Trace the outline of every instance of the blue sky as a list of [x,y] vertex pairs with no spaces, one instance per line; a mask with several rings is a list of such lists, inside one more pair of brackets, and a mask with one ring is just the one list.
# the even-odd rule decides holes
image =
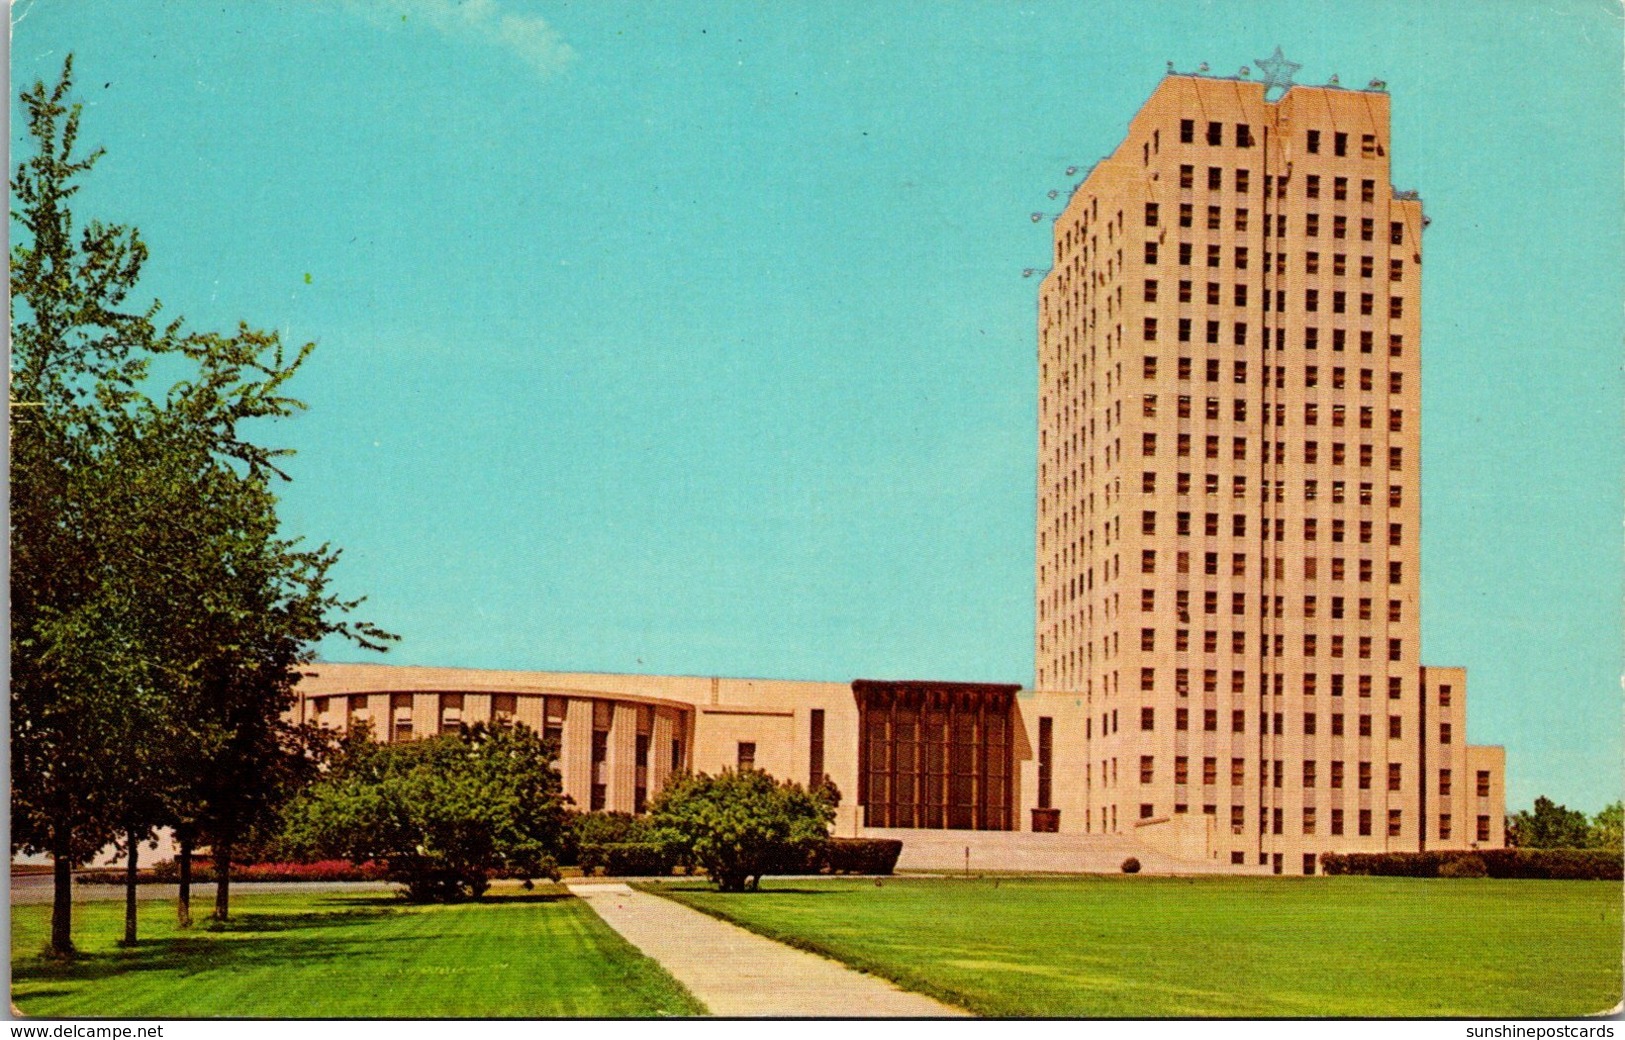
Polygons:
[[87,141],[109,150],[81,197],[81,211],[139,226],[153,253],[143,288],[199,328],[244,320],[320,346],[296,384],[311,410],[262,437],[300,450],[283,503],[288,529],[344,547],[340,591],[370,596],[365,615],[402,635],[398,663],[811,678],[1032,679],[1035,285],[1021,270],[1046,264],[1048,224],[1028,221],[1068,167],[1109,153],[1169,61],[1229,73],[1282,45],[1305,83],[1389,81],[1396,186],[1421,190],[1430,216],[1424,289],[1424,658],[1470,668],[1470,740],[1508,745],[1510,803],[1544,794],[1592,810],[1621,792],[1621,551],[1622,52],[1618,5],[1603,0],[1475,3],[527,3],[522,0],[309,0],[231,4],[24,0],[13,7],[13,94],[75,52]]

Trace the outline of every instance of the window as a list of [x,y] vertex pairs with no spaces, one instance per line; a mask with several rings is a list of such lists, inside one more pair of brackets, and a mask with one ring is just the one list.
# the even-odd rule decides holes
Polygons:
[[1146,242],[1144,252],[1144,262],[1148,265],[1156,265],[1158,262],[1158,243],[1154,242]]
[[1364,203],[1370,203],[1374,202],[1375,194],[1375,181],[1367,178],[1361,181],[1361,201]]
[[1404,241],[1404,226],[1402,222],[1392,222],[1390,225],[1390,244],[1395,245],[1403,245]]
[[1344,763],[1340,760],[1333,760],[1330,764],[1330,771],[1329,784],[1332,789],[1342,789],[1344,785]]
[[1360,762],[1358,765],[1358,774],[1357,785],[1359,790],[1368,790],[1371,786],[1371,762]]
[[1378,153],[1376,142],[1375,135],[1371,134],[1362,134],[1362,156],[1368,158],[1375,157]]
[[1139,807],[1139,811],[1141,819],[1150,819],[1154,814],[1154,807],[1152,803],[1141,803]]
[[1394,740],[1402,738],[1402,717],[1398,715],[1390,715],[1388,718],[1388,739]]
[[1143,785],[1148,785],[1154,782],[1154,757],[1150,755],[1142,755],[1140,759],[1140,783]]
[[[1157,337],[1157,319],[1153,317],[1145,317],[1143,323],[1143,338],[1147,341],[1155,341]],[[1154,302],[1156,291],[1156,283],[1149,280],[1146,284],[1146,291],[1148,298],[1148,302]]]
[[1218,146],[1222,145],[1223,134],[1222,131],[1222,123],[1216,122],[1209,122],[1207,128],[1206,141],[1208,145],[1214,146]]
[[[1203,732],[1217,732],[1217,709],[1205,709],[1203,716]],[[1213,781],[1206,781],[1210,783]]]
[[1319,299],[1319,292],[1315,289],[1307,289],[1305,292],[1305,309],[1311,312],[1318,311]]
[[1193,165],[1183,163],[1180,167],[1180,188],[1185,189],[1193,188],[1194,170]]
[[1209,167],[1207,173],[1207,186],[1209,190],[1217,191],[1222,189],[1222,176],[1223,172],[1220,167]]
[[507,724],[512,722],[516,713],[517,703],[517,697],[513,694],[498,694],[492,696],[492,721],[497,724]]
[[1333,217],[1333,239],[1346,239],[1347,235],[1347,218],[1341,215],[1338,215]]
[[1179,264],[1185,266],[1190,266],[1192,262],[1192,247],[1190,243],[1180,243],[1178,252],[1179,256]]
[[1182,119],[1180,122],[1180,139],[1181,143],[1193,143],[1194,139],[1194,120],[1190,119]]
[[1400,837],[1402,829],[1402,810],[1396,809],[1390,809],[1388,812],[1388,828],[1387,832],[1389,837]]
[[1210,268],[1217,268],[1220,266],[1221,254],[1221,247],[1216,244],[1207,246],[1207,266]]
[[1450,840],[1452,832],[1452,818],[1450,813],[1441,813],[1438,818],[1438,837],[1442,840]]
[[1181,203],[1179,210],[1178,226],[1182,228],[1189,228],[1193,226],[1193,206],[1189,203]]
[[[1238,124],[1236,127],[1236,145],[1243,148],[1252,147],[1253,141],[1249,124]],[[1245,190],[1243,189],[1238,186],[1238,190]]]
[[1334,156],[1343,157],[1347,155],[1348,134],[1345,132],[1334,132]]
[[1374,239],[1374,220],[1371,218],[1362,218],[1361,223],[1361,233],[1360,237],[1362,242],[1372,242]]
[[1487,815],[1478,815],[1476,822],[1476,840],[1479,842],[1486,842],[1490,841],[1490,817]]
[[825,778],[824,766],[825,748],[825,709],[812,709],[810,713],[810,763],[809,780],[810,786],[815,788],[822,784]]
[[1234,214],[1234,229],[1238,232],[1245,232],[1248,230],[1249,212],[1246,208],[1238,208]]
[[1146,202],[1144,208],[1144,218],[1145,226],[1150,227],[1158,227],[1159,208],[1158,204],[1153,202]]
[[[1140,686],[1141,690],[1147,692],[1153,691],[1155,687],[1155,669],[1151,667],[1142,667]],[[1144,633],[1150,633],[1154,630],[1146,629]],[[1145,649],[1144,640],[1142,640],[1142,649]]]
[[1184,786],[1188,784],[1189,776],[1188,756],[1176,756],[1175,763],[1175,770],[1174,781],[1177,786]]
[[[1320,198],[1320,176],[1311,174],[1306,176],[1305,187],[1305,192],[1306,198],[1313,200]],[[1316,132],[1310,131],[1313,135]]]
[[1453,735],[1452,724],[1448,722],[1440,723],[1440,731],[1439,742],[1443,745],[1451,744]]
[[1241,709],[1237,709],[1232,711],[1232,733],[1245,733],[1245,711]]
[[1305,218],[1305,234],[1309,237],[1318,237],[1319,219],[1318,214],[1314,213],[1308,213]]
[[1387,769],[1387,790],[1392,791],[1400,791],[1402,788],[1402,764],[1397,762],[1389,762]]
[[1151,707],[1144,707],[1141,709],[1140,722],[1142,731],[1154,731],[1155,709]]
[[1306,136],[1306,148],[1309,153],[1314,154],[1318,154],[1320,150],[1320,131],[1316,130],[1308,130]]
[[1389,303],[1389,319],[1401,319],[1403,316],[1403,299],[1400,297],[1391,297]]
[[1478,770],[1476,773],[1476,796],[1480,798],[1486,798],[1490,797],[1491,791],[1491,775],[1489,770]]
[[410,741],[413,737],[412,695],[408,693],[395,693],[390,696],[391,715],[390,722],[390,741]]
[[1176,731],[1188,731],[1189,727],[1189,713],[1187,708],[1178,708],[1176,711]]
[[737,742],[737,767],[741,772],[755,768],[756,746],[755,742]]

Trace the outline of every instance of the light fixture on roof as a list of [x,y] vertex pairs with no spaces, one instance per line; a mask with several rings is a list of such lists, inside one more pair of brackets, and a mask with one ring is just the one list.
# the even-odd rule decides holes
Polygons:
[[1200,73],[1205,73],[1211,70],[1209,64],[1205,61],[1199,64],[1198,71]]
[[1239,76],[1245,78],[1250,77],[1251,73],[1250,67],[1246,65],[1240,66]]
[[1331,86],[1340,86],[1340,77],[1335,72],[1330,78],[1328,85]]

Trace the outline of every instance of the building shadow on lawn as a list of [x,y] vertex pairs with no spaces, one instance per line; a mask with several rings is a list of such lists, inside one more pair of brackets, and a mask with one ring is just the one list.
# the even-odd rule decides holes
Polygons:
[[[28,958],[13,964],[13,982],[48,981],[89,982],[133,973],[168,972],[189,975],[218,969],[304,967],[321,961],[343,959],[352,963],[366,958],[385,944],[419,941],[409,936],[370,936],[361,941],[338,937],[297,937],[274,935],[261,939],[221,940],[203,936],[151,941],[136,948],[105,953],[83,954],[72,961],[60,962],[41,957]],[[38,992],[27,995],[31,1001],[45,994]]]

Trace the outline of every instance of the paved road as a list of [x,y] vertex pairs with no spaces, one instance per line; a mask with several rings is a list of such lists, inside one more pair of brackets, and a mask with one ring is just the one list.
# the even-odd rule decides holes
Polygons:
[[638,892],[621,883],[567,882],[567,887],[632,944],[658,962],[716,1015],[727,1017],[861,1017],[964,1017],[968,1013],[824,958],[778,943],[658,896]]
[[[244,882],[234,881],[230,887],[233,894],[292,892],[386,892],[396,887],[388,882]],[[10,900],[11,904],[50,903],[53,897],[53,884],[51,874],[39,875],[12,875],[10,879]],[[80,884],[73,885],[75,903],[109,900],[124,900],[123,885]],[[138,898],[144,900],[154,899],[175,900],[179,887],[172,884],[143,884],[138,887]],[[215,889],[214,883],[193,883],[192,901],[195,914],[212,908]]]

